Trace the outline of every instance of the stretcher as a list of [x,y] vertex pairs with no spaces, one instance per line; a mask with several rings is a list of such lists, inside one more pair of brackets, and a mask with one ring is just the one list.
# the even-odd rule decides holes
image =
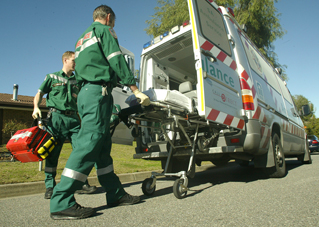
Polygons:
[[[196,108],[197,104],[197,96],[196,91],[191,91],[186,88],[187,92],[175,91],[160,89],[150,89],[143,92],[150,97],[151,105],[146,107],[138,105],[138,100],[133,96],[128,97],[127,102],[131,107],[122,110],[119,117],[125,122],[133,122],[130,127],[133,127],[132,134],[137,140],[137,146],[143,146],[142,153],[135,153],[134,159],[162,160],[163,173],[153,172],[150,178],[145,179],[142,185],[142,190],[145,195],[151,195],[155,192],[156,186],[156,177],[160,176],[177,177],[173,186],[173,192],[176,198],[180,199],[185,197],[187,193],[188,177],[193,178],[195,174],[195,164],[200,165],[201,161],[208,160],[213,160],[218,157],[219,161],[229,162],[228,158],[223,159],[222,157],[227,150],[240,152],[240,148],[227,146],[223,147],[216,147],[217,141],[221,130],[226,129],[225,126],[211,122],[198,115]],[[150,134],[151,141],[143,141],[143,135]],[[137,147],[137,151],[142,149]]]

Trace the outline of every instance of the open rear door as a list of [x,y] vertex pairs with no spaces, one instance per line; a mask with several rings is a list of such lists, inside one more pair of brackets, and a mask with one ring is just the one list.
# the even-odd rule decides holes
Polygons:
[[244,129],[243,108],[240,83],[237,71],[237,66],[228,33],[221,10],[218,7],[212,0],[188,0],[189,11],[192,27],[193,46],[196,64],[197,78],[197,86],[198,110],[200,115],[211,121],[240,129]]

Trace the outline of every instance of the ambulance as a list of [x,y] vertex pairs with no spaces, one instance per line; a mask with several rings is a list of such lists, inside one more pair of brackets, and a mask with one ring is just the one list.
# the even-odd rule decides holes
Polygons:
[[[114,133],[112,136],[112,142],[117,144],[132,145],[133,141],[134,138],[132,137],[130,129],[129,129],[122,123],[120,123],[120,124],[116,126]],[[131,90],[126,86],[124,86],[119,83],[118,84],[112,91],[113,100],[114,104],[118,104],[121,108],[125,108],[129,105],[125,103],[125,101],[129,96],[133,94]],[[120,48],[125,59],[129,67],[133,74],[135,73],[135,66],[134,68],[135,61],[135,57],[134,53],[122,46],[120,46]]]
[[[140,70],[140,90],[150,96],[153,106],[157,105],[157,109],[153,109],[154,123],[146,113],[141,113],[135,117],[138,126],[133,128],[132,133],[136,139],[137,143],[135,159],[160,160],[164,170],[164,174],[181,177],[177,182],[173,193],[179,198],[184,196],[187,184],[187,177],[192,175],[193,163],[200,165],[202,161],[210,161],[217,166],[224,165],[233,159],[243,166],[252,165],[256,168],[263,168],[270,177],[284,177],[287,172],[285,158],[296,158],[303,163],[311,164],[306,132],[300,116],[309,114],[308,106],[303,107],[302,111],[298,113],[286,83],[281,76],[281,70],[273,67],[246,34],[244,28],[237,23],[232,10],[218,5],[211,0],[188,0],[190,20],[157,37],[145,44],[141,55]],[[155,187],[154,178],[160,174],[153,174],[151,178],[145,180],[142,187],[144,194],[152,194]],[[172,119],[170,123],[162,128],[158,126]],[[166,110],[167,115],[161,113]],[[163,99],[160,94],[165,94]]]

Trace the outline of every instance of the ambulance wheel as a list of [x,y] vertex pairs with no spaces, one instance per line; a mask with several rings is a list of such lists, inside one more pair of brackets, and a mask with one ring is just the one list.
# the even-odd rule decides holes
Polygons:
[[282,146],[281,145],[279,137],[277,134],[274,134],[272,139],[272,143],[274,156],[275,165],[274,167],[269,169],[269,177],[274,178],[281,178],[285,176],[286,176],[287,171],[286,168],[285,158]]
[[153,194],[154,194],[156,187],[156,186],[155,184],[153,188],[151,188],[152,182],[153,184],[153,180],[152,178],[148,178],[144,180],[142,184],[142,190],[144,194],[144,195],[151,196]]
[[181,199],[185,197],[186,197],[187,193],[187,187],[185,187],[184,183],[184,179],[180,178],[182,179],[179,179],[175,180],[173,187],[173,192],[176,198]]

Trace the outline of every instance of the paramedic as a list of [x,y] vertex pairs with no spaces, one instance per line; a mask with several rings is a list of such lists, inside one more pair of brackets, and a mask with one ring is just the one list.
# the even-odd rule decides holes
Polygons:
[[76,203],[73,192],[82,186],[94,165],[97,171],[98,180],[106,192],[106,201],[108,206],[112,207],[120,205],[130,205],[140,202],[140,197],[127,194],[113,169],[113,161],[110,154],[112,143],[110,133],[110,119],[113,107],[112,88],[117,84],[117,75],[122,83],[130,87],[136,97],[140,99],[140,103],[145,106],[150,104],[149,98],[137,89],[135,79],[126,62],[120,50],[116,34],[113,29],[115,21],[115,15],[112,9],[105,5],[101,5],[94,10],[93,15],[93,22],[81,36],[76,43],[75,59],[76,63],[75,72],[76,78],[83,86],[78,96],[78,109],[82,122],[82,126],[76,140],[76,145],[67,162],[61,177],[61,181],[54,189],[50,204],[51,219],[75,219],[86,218],[93,215],[95,212],[94,208],[83,207]]
[[[77,114],[77,104],[76,106],[77,95],[80,90],[73,73],[75,67],[74,52],[68,51],[62,55],[63,69],[52,74],[48,74],[43,82],[34,98],[34,110],[32,116],[35,119],[42,116],[38,105],[41,103],[43,95],[47,93],[46,104],[50,108],[49,115],[51,116],[48,122],[49,130],[53,132],[56,135],[59,142],[52,151],[46,160],[45,169],[45,181],[46,191],[44,197],[46,199],[50,199],[56,184],[55,179],[59,156],[64,142],[68,137],[73,145],[73,140],[77,135],[80,128],[80,121]],[[94,186],[90,186],[87,182],[82,188],[81,193],[92,193],[98,189]]]

